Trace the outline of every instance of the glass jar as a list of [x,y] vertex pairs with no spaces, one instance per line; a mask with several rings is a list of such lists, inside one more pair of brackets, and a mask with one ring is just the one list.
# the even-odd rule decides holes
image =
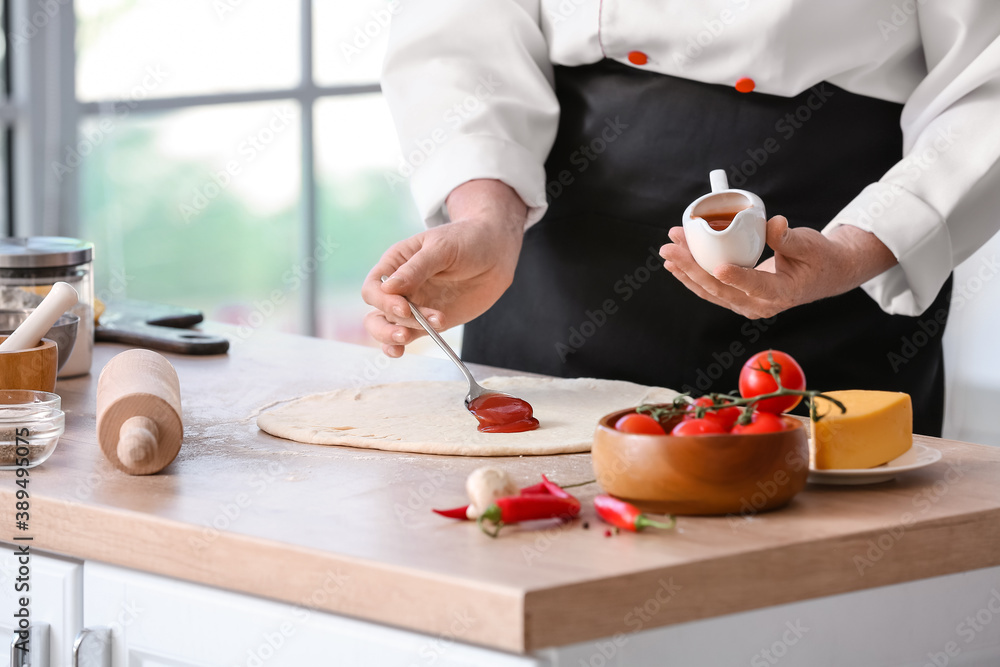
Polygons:
[[38,305],[54,283],[61,281],[69,283],[79,293],[79,302],[70,312],[80,317],[75,346],[58,377],[65,378],[88,374],[91,368],[95,327],[94,312],[93,244],[77,239],[62,237],[38,237],[18,238],[0,239],[0,309],[15,309],[32,308]]

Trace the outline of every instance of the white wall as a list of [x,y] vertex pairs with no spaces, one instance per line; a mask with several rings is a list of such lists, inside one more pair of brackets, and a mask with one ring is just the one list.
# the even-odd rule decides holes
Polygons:
[[948,380],[944,437],[1000,446],[1000,234],[955,270],[955,297],[944,340],[946,368]]

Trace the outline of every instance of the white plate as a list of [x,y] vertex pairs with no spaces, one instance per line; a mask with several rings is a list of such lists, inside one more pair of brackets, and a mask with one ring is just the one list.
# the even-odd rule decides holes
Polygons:
[[818,484],[847,485],[858,485],[879,483],[891,480],[898,474],[902,472],[922,468],[941,460],[942,456],[940,451],[915,442],[907,452],[883,465],[868,469],[838,469],[818,470],[811,467],[808,482]]

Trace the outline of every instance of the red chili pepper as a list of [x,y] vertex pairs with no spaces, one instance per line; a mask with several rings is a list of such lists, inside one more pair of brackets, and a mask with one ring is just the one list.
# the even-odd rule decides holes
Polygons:
[[[582,505],[576,498],[570,497],[563,498],[548,494],[532,494],[499,498],[480,515],[478,523],[483,532],[495,538],[504,524],[540,519],[555,518],[569,519],[578,515]],[[483,524],[484,520],[496,524],[494,532],[489,532]]]
[[677,521],[671,514],[669,523],[664,523],[653,520],[642,514],[638,508],[631,504],[607,495],[599,495],[594,498],[594,504],[598,514],[602,519],[613,525],[626,530],[637,532],[647,527],[652,527],[664,529],[672,529]]
[[468,520],[467,512],[469,505],[445,510],[432,509],[432,511],[444,517],[463,520]]
[[543,473],[542,477],[543,481],[541,484],[546,491],[547,492],[559,498],[573,498],[573,496],[566,491],[560,486],[552,482]]
[[[520,495],[553,495],[560,498],[570,498],[574,497],[563,489],[563,488],[551,481],[543,474],[543,481],[533,485],[520,489]],[[440,515],[450,518],[462,520],[468,520],[467,513],[468,505],[466,506],[443,510],[432,509],[432,511]],[[587,484],[591,482],[585,482],[583,484]],[[578,486],[582,484],[574,485],[572,486]]]
[[[467,512],[469,505],[445,510],[432,509],[432,511],[444,517],[462,520],[468,520]],[[520,489],[520,495],[547,494],[550,493],[545,482],[540,483]]]

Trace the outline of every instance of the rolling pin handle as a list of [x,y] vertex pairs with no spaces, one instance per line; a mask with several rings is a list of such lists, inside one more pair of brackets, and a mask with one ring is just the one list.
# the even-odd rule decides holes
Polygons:
[[159,430],[155,421],[145,416],[135,416],[126,420],[121,426],[119,441],[117,447],[117,455],[122,464],[131,467],[138,466],[151,460],[155,457],[159,436]]
[[179,380],[176,371],[167,359],[155,352],[143,349],[129,349],[115,356],[105,365],[98,380],[96,407],[97,438],[104,456],[119,470],[131,475],[147,475],[159,472],[174,460],[180,449],[183,437],[183,428]]

